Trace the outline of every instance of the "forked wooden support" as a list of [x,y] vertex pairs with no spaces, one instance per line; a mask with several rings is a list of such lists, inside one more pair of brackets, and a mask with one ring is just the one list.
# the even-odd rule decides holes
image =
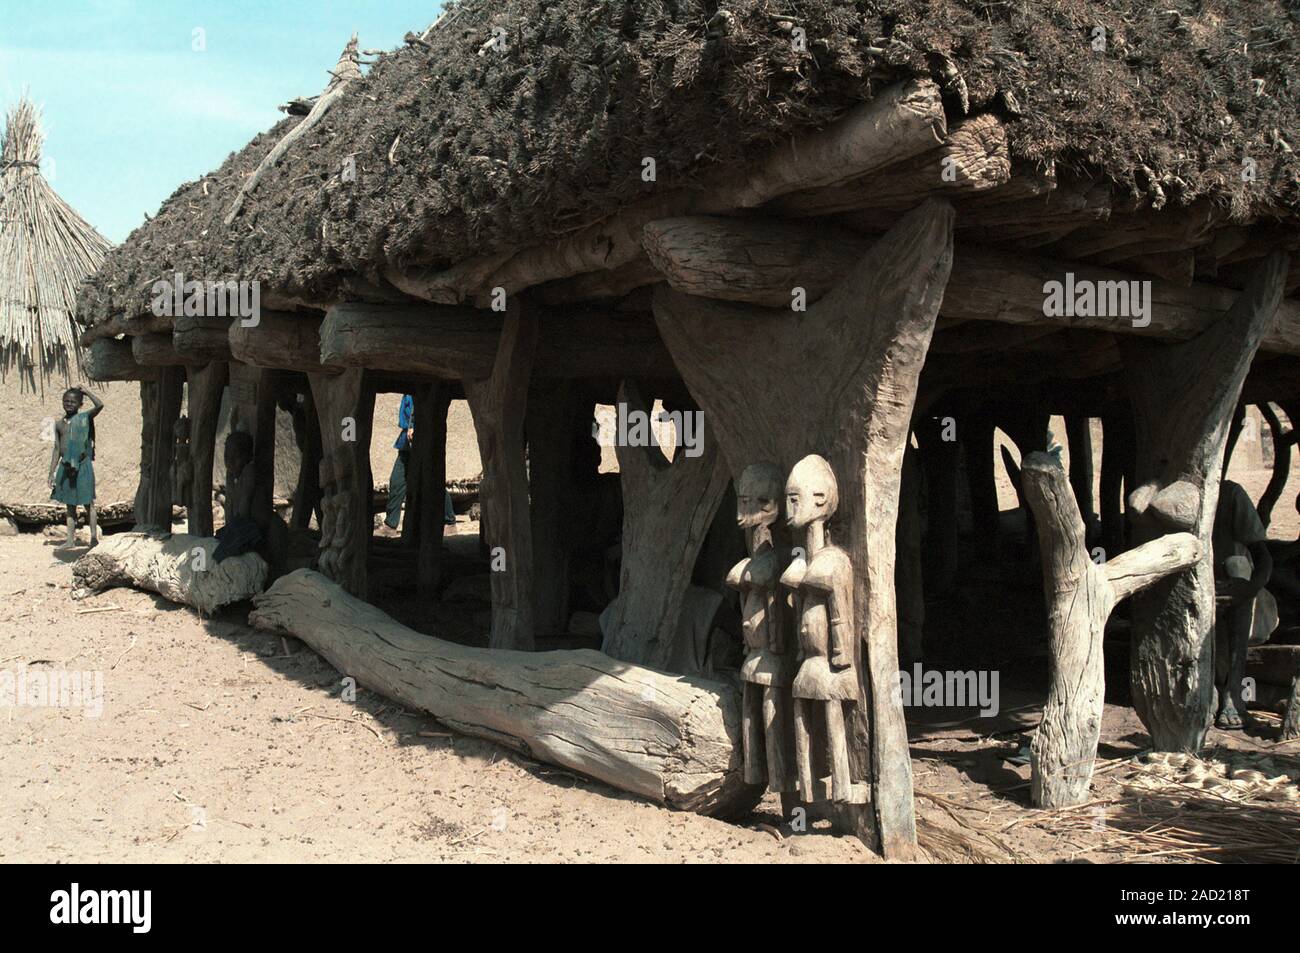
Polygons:
[[514,296],[508,306],[491,374],[486,380],[464,380],[464,391],[473,417],[483,468],[480,497],[491,572],[492,621],[489,645],[493,648],[531,650],[534,646],[532,548],[527,475],[524,448],[524,430],[528,391],[538,333],[537,316]]
[[[1122,345],[1136,423],[1137,473],[1135,494],[1148,497],[1178,482],[1190,487],[1195,498],[1190,515],[1190,529],[1202,543],[1202,557],[1192,567],[1163,581],[1134,601],[1131,673],[1134,705],[1157,750],[1195,752],[1202,747],[1213,713],[1214,582],[1210,546],[1226,438],[1243,383],[1261,341],[1270,330],[1281,301],[1288,270],[1288,255],[1277,251],[1260,264],[1228,313],[1193,339],[1172,344],[1125,340]],[[1165,531],[1158,519],[1134,522],[1135,542],[1141,542]]]
[[1107,620],[1118,601],[1194,564],[1201,556],[1201,546],[1194,534],[1178,533],[1161,536],[1100,565],[1093,562],[1086,544],[1086,528],[1063,466],[1050,454],[1034,451],[1021,462],[1020,478],[1027,504],[1034,514],[1042,560],[1043,582],[1048,605],[1049,633],[1053,662],[1051,683],[1041,722],[1031,746],[1031,796],[1036,807],[1057,808],[1085,803],[1093,773],[1104,702],[1103,639]]
[[[621,660],[694,675],[700,669],[691,646],[683,644],[683,609],[696,559],[730,478],[715,439],[702,437],[699,456],[691,456],[684,447],[678,447],[671,463],[665,456],[650,426],[645,427],[646,444],[616,446],[623,492],[623,529],[619,595],[602,619],[604,653]],[[652,409],[633,382],[623,382],[617,400],[630,420],[649,420]]]
[[[854,781],[871,783],[871,805],[854,811],[856,833],[888,857],[913,857],[916,848],[910,757],[898,682],[895,537],[901,471],[919,379],[952,262],[953,211],[946,202],[931,200],[905,215],[860,258],[835,287],[801,313],[698,298],[661,286],[655,292],[655,314],[663,337],[736,478],[751,463],[771,460],[787,472],[808,453],[826,455],[838,479],[841,504],[836,535],[854,566],[855,668],[862,681],[861,701],[848,728]],[[681,264],[666,250],[658,262],[670,270]]]

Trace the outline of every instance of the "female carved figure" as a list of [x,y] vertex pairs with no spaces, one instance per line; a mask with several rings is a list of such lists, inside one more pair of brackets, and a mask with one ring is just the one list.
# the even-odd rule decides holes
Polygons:
[[794,697],[795,754],[803,800],[814,801],[814,776],[811,739],[814,711],[819,707],[824,711],[833,800],[841,803],[854,800],[843,706],[859,700],[859,688],[854,663],[853,569],[847,552],[827,542],[825,524],[838,508],[838,485],[829,463],[818,455],[807,455],[794,466],[786,485],[787,524],[793,529],[806,531],[803,554],[798,551],[780,580],[782,585],[794,591],[801,662],[791,690]]
[[789,556],[776,548],[771,531],[780,514],[781,472],[774,464],[762,463],[747,466],[737,484],[737,522],[745,534],[748,557],[737,563],[728,574],[726,584],[740,593],[742,625],[746,656],[740,675],[744,684],[742,719],[746,782],[756,784],[766,783],[775,792],[794,792],[795,786],[786,755],[790,704],[789,687],[793,678],[794,653],[787,651],[786,638],[787,613],[783,612],[778,585],[782,561]]

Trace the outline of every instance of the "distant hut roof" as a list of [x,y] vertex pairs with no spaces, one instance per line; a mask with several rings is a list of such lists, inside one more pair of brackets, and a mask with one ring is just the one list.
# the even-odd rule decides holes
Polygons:
[[0,144],[0,368],[6,376],[16,370],[24,384],[35,384],[38,369],[42,384],[51,376],[66,376],[72,367],[81,363],[73,313],[79,284],[99,268],[111,244],[58,195],[43,176],[40,165],[44,137],[37,108],[24,96],[9,112]]
[[[941,83],[950,117],[994,112],[1006,125],[1013,162],[1104,180],[1126,199],[1125,211],[1212,205],[1233,225],[1267,222],[1295,230],[1300,206],[1300,166],[1292,139],[1300,128],[1300,23],[1280,0],[1153,5],[1142,0],[1064,0],[1027,4],[982,3],[971,0],[813,0],[785,5],[759,0],[731,0],[714,16],[702,5],[613,0],[470,0],[449,6],[438,28],[414,35],[348,87],[335,107],[267,170],[229,227],[223,222],[241,186],[268,151],[303,118],[291,115],[199,181],[183,186],[111,256],[80,302],[84,324],[146,311],[151,283],[178,270],[195,277],[256,279],[283,296],[327,300],[349,276],[378,281],[391,269],[444,268],[468,258],[565,235],[656,191],[686,184],[725,164],[742,165],[773,143],[829,122],[886,86],[921,76]],[[642,157],[655,158],[657,182],[641,180]],[[484,49],[498,26],[505,35],[506,53]],[[796,26],[808,39],[803,51],[790,41]],[[356,165],[354,182],[340,172],[348,158]],[[1254,165],[1251,181],[1241,175],[1246,158]]]

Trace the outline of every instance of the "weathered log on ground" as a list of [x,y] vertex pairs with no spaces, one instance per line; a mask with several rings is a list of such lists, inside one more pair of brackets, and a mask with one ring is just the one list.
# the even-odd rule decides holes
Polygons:
[[94,341],[86,348],[84,366],[88,379],[95,381],[152,381],[157,379],[158,371],[156,367],[144,367],[135,361],[130,339],[101,338]]
[[1037,807],[1058,808],[1086,803],[1093,773],[1105,696],[1103,642],[1106,623],[1116,602],[1172,573],[1187,568],[1200,558],[1201,548],[1196,537],[1186,532],[1162,536],[1099,566],[1092,561],[1086,542],[1086,528],[1070,484],[1060,463],[1050,453],[1027,453],[1020,468],[1021,489],[1035,520],[1042,559],[1043,584],[1048,606],[1049,634],[1053,661],[1051,683],[1042,719],[1031,745],[1031,798]]
[[[1288,267],[1287,254],[1278,252],[1261,262],[1228,314],[1192,340],[1173,344],[1125,340],[1124,355],[1136,426],[1137,488],[1129,495],[1130,509],[1142,510],[1141,502],[1183,486],[1194,499],[1178,517],[1201,540],[1203,556],[1193,567],[1162,581],[1134,601],[1131,669],[1134,707],[1149,732],[1156,751],[1199,751],[1213,716],[1215,690],[1213,658],[1215,614],[1211,539],[1229,423],[1254,355],[1277,315]],[[1163,533],[1169,521],[1156,515],[1133,521],[1135,539],[1140,542]]]
[[300,569],[278,580],[268,591],[256,597],[249,623],[260,629],[291,634],[305,642],[339,670],[369,688],[404,705],[424,710],[455,730],[496,743],[673,808],[724,817],[744,813],[756,802],[755,789],[743,783],[738,692],[729,684],[676,676],[619,662],[592,650],[535,653],[466,647],[415,632],[399,624],[378,609],[352,597],[317,573]]
[[250,552],[218,562],[213,557],[218,540],[182,534],[131,533],[111,535],[73,564],[74,586],[98,591],[118,586],[130,586],[154,592],[173,602],[191,606],[203,614],[208,614],[223,606],[246,599],[263,590],[269,569],[261,556]]
[[[66,519],[66,505],[50,503],[0,503],[0,517],[10,518],[21,527],[32,527],[63,524]],[[97,526],[103,530],[135,523],[134,501],[119,501],[108,503],[96,503]],[[181,518],[185,511],[179,507],[173,507],[173,520]],[[84,509],[78,508],[79,525],[85,525]]]

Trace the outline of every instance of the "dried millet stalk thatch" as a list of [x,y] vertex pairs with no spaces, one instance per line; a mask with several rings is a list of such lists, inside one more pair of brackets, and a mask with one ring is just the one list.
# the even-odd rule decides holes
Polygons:
[[8,114],[0,150],[0,371],[6,376],[16,369],[24,383],[35,383],[37,368],[42,384],[52,376],[66,377],[72,365],[81,363],[73,314],[78,287],[85,277],[99,268],[110,244],[52,189],[39,168],[43,138],[37,108],[24,97]]

